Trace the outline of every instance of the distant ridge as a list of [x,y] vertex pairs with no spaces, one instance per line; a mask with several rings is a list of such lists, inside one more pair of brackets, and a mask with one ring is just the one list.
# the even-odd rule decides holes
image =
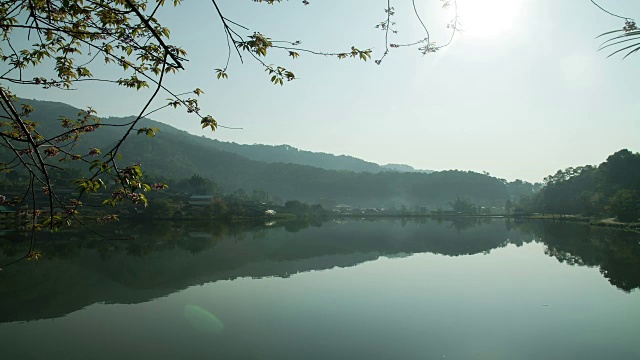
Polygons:
[[433,173],[433,170],[424,170],[416,169],[411,166],[404,164],[388,164],[380,166],[386,171],[407,172]]
[[278,162],[285,163],[305,165],[317,167],[329,170],[344,170],[356,172],[365,172],[376,173],[385,171],[408,172],[422,172],[429,173],[434,171],[428,170],[417,170],[408,165],[400,164],[396,164],[380,165],[376,163],[370,162],[348,155],[337,155],[321,152],[313,152],[299,149],[289,145],[271,145],[255,144],[251,145],[215,140],[213,145],[219,149],[241,155],[252,160],[274,163]]

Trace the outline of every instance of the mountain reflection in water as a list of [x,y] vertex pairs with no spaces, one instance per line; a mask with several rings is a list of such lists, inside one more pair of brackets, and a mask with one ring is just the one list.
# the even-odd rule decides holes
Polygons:
[[[539,242],[545,245],[545,254],[569,265],[596,267],[612,285],[625,292],[640,288],[640,234],[568,223],[495,219],[458,218],[454,221],[419,220],[333,221],[322,223],[291,222],[233,226],[220,224],[201,226],[186,223],[122,224],[100,230],[117,239],[135,234],[135,240],[104,240],[89,232],[63,232],[43,235],[37,245],[44,258],[38,261],[24,261],[4,270],[0,278],[0,322],[23,321],[61,317],[95,303],[135,304],[166,296],[194,285],[237,278],[287,277],[302,272],[354,266],[383,257],[403,257],[418,253],[431,253],[449,256],[484,254],[511,244],[518,246],[532,242]],[[20,256],[25,250],[28,238],[23,234],[13,234],[0,241],[0,257],[3,263]],[[196,308],[189,308],[188,314],[192,319]]]

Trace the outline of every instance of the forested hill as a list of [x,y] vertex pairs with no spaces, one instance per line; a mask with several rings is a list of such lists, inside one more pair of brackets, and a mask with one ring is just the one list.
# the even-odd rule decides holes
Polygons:
[[[445,171],[428,174],[416,172],[380,172],[376,173],[328,170],[306,165],[279,163],[270,163],[252,160],[240,155],[219,149],[214,140],[193,135],[164,124],[145,119],[138,127],[156,127],[161,129],[153,139],[143,135],[132,135],[120,150],[126,163],[141,163],[147,175],[159,179],[165,179],[170,185],[177,180],[190,177],[195,174],[211,179],[217,183],[228,193],[240,188],[248,192],[255,190],[264,190],[284,200],[295,199],[314,203],[321,199],[356,206],[379,207],[426,206],[432,209],[439,207],[449,209],[449,203],[460,197],[477,204],[503,206],[508,197],[506,182],[487,175],[462,171]],[[36,111],[29,118],[40,123],[39,129],[45,134],[60,130],[59,115],[75,118],[79,110],[64,104],[47,102],[22,100],[33,105]],[[86,151],[94,146],[107,152],[124,131],[123,127],[105,127],[84,135],[76,151]],[[104,119],[103,123],[124,122],[128,119],[112,119]]]
[[640,221],[640,153],[634,153],[625,148],[607,157],[606,161],[597,166],[591,165],[567,168],[545,178],[546,185],[541,191],[531,198],[523,198],[519,206],[530,212],[541,212],[602,217],[616,217],[619,221],[632,222]]
[[[226,142],[213,139],[207,144],[221,150],[237,154],[252,160],[270,163],[288,163],[312,166],[330,170],[344,170],[356,172],[365,172],[376,173],[386,171],[409,172],[420,172],[429,173],[433,170],[419,170],[405,164],[393,164],[381,165],[348,155],[336,155],[327,153],[306,151],[289,145],[240,144],[233,142]],[[76,113],[76,109],[66,109],[67,105],[60,103],[31,100],[21,100],[35,105],[48,113],[58,114],[62,112],[69,118]],[[144,126],[151,126],[159,128],[165,131],[180,131],[174,128],[154,121]]]
[[213,140],[213,145],[219,149],[241,155],[252,160],[261,161],[269,163],[273,163],[278,162],[313,166],[329,170],[344,170],[356,172],[365,172],[376,173],[384,171],[413,172],[417,171],[426,172],[433,172],[429,170],[415,170],[412,166],[401,164],[395,164],[381,165],[350,156],[346,155],[335,155],[326,153],[318,152],[305,151],[289,145],[267,145],[257,144],[249,145]]

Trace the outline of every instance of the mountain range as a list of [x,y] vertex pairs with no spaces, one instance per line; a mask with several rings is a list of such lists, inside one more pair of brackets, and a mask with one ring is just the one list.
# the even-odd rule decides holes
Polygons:
[[[126,163],[141,163],[147,176],[170,182],[190,177],[195,174],[211,179],[221,186],[228,193],[240,188],[246,191],[263,190],[284,200],[295,199],[314,203],[323,200],[363,207],[381,207],[420,206],[448,208],[449,203],[460,197],[479,204],[502,207],[509,196],[506,181],[488,175],[467,171],[447,171],[433,172],[416,170],[407,165],[393,164],[383,166],[345,155],[338,156],[301,150],[289,146],[245,145],[224,142],[190,134],[166,124],[143,118],[137,127],[151,127],[159,130],[154,138],[141,135],[129,137],[120,150]],[[28,119],[39,123],[39,131],[46,135],[58,134],[61,130],[59,116],[76,119],[80,110],[62,103],[22,99],[18,102],[32,105],[35,109]],[[76,151],[82,152],[94,147],[108,151],[124,133],[125,126],[103,126],[97,131],[84,135]],[[102,124],[123,124],[134,119],[130,118],[102,118]]]

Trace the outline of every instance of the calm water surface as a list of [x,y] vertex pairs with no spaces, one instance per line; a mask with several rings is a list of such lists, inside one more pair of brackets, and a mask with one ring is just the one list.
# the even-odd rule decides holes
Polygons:
[[[38,243],[44,259],[19,263],[0,272],[0,359],[481,359],[640,359],[640,234],[593,228],[576,224],[462,220],[455,222],[417,221],[346,221],[315,224],[273,224],[230,228],[219,226],[196,228],[183,224],[129,227],[122,225],[113,236],[136,235],[136,240],[104,241],[82,233],[62,233]],[[18,256],[26,244],[19,234],[0,241],[1,262]]]

